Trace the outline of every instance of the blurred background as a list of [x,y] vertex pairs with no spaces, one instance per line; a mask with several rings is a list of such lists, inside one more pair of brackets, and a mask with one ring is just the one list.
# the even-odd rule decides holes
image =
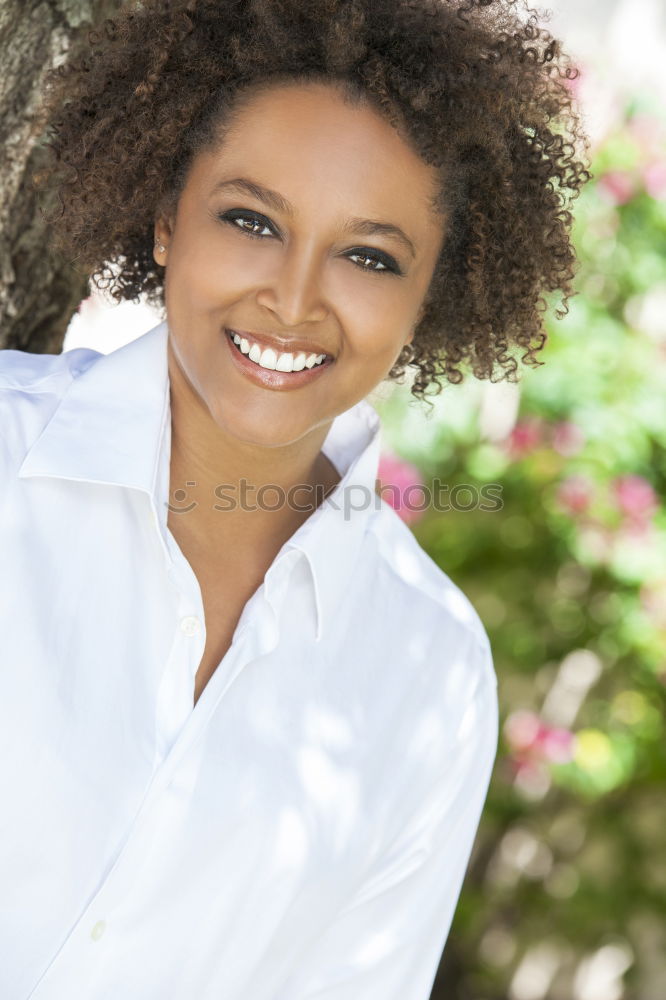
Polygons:
[[[574,85],[593,146],[593,181],[574,206],[580,271],[566,318],[549,317],[543,368],[524,370],[519,383],[482,383],[469,377],[461,386],[446,385],[429,415],[402,386],[383,386],[371,397],[386,427],[380,479],[400,488],[393,502],[427,552],[473,601],[490,635],[499,681],[502,732],[494,774],[460,901],[433,992],[437,1000],[666,1000],[666,509],[666,9],[655,0],[557,0],[548,25],[582,71]],[[142,305],[112,306],[96,292],[82,302],[68,329],[64,350],[86,345],[106,353],[154,326],[162,318]],[[417,512],[419,487],[437,478],[455,491],[454,510]],[[498,509],[482,510],[477,498],[488,483],[502,499]],[[408,488],[411,504],[399,499]]]

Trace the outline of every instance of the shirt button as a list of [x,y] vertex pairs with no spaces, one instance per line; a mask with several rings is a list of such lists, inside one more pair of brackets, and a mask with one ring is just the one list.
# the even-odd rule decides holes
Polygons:
[[104,933],[106,926],[105,920],[101,920],[96,922],[91,931],[91,938],[95,941],[100,939]]
[[192,636],[199,632],[200,626],[200,622],[198,618],[194,616],[186,616],[181,621],[180,626],[181,630],[185,635]]

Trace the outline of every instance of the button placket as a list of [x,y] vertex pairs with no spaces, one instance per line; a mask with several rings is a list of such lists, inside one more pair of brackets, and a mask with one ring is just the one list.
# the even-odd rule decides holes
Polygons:
[[177,739],[192,711],[192,693],[195,673],[203,655],[205,641],[203,621],[200,616],[182,613],[192,608],[191,596],[182,595],[180,611],[174,643],[170,651],[158,693],[156,712],[157,738],[157,759],[163,761]]

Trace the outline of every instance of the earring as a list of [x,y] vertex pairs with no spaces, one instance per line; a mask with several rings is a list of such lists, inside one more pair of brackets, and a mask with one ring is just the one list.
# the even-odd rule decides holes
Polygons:
[[159,252],[163,252],[167,249],[158,241],[156,241],[154,245],[154,246]]

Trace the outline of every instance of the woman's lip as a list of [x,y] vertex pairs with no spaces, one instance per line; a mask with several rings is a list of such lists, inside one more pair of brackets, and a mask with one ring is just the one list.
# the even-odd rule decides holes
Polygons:
[[321,377],[334,363],[332,359],[326,360],[321,365],[316,365],[309,369],[305,368],[298,372],[283,372],[263,368],[252,361],[240,351],[238,346],[233,342],[233,332],[228,329],[224,329],[223,334],[232,356],[234,362],[241,372],[257,385],[273,389],[295,389],[305,385]]

